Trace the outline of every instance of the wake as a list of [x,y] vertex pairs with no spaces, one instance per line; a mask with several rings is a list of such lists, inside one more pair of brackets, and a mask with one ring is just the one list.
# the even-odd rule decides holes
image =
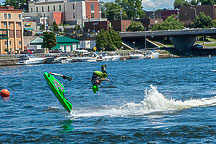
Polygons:
[[141,116],[148,115],[152,113],[158,112],[160,113],[177,111],[196,107],[200,107],[215,106],[216,104],[216,97],[209,98],[195,99],[186,100],[184,101],[172,99],[167,99],[163,94],[159,93],[156,87],[151,85],[150,84],[150,89],[146,89],[145,92],[145,96],[143,100],[139,103],[128,103],[121,106],[107,106],[95,107],[91,109],[85,109],[76,110],[72,111],[71,116],[76,117],[86,117],[107,116],[115,117],[134,116]]

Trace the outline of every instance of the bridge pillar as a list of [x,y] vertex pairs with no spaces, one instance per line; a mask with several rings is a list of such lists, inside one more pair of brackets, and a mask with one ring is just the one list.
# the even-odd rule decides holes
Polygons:
[[186,36],[184,37],[170,37],[170,40],[175,47],[177,51],[178,50],[180,52],[191,50],[192,47],[196,40],[196,36],[192,36],[188,37]]

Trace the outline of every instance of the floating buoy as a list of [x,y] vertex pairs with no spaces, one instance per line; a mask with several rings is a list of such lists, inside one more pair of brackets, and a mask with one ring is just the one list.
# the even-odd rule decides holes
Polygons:
[[8,90],[6,89],[2,89],[0,94],[2,98],[3,97],[9,97],[10,94]]

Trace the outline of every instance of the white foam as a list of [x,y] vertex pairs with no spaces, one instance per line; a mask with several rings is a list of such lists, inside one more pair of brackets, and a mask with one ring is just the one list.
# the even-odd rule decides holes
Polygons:
[[216,97],[208,98],[196,99],[192,99],[184,101],[172,99],[168,99],[161,93],[159,93],[156,87],[151,85],[150,88],[145,90],[145,95],[144,100],[139,103],[136,103],[130,102],[121,106],[113,106],[95,107],[91,109],[88,108],[80,109],[75,110],[71,113],[72,117],[86,117],[107,116],[116,117],[125,116],[141,116],[155,112],[166,112],[180,110],[187,109],[195,107],[199,107],[214,106],[216,105]]

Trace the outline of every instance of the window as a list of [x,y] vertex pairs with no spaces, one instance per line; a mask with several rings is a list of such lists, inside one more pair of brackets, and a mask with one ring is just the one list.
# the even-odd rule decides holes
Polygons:
[[11,46],[11,41],[9,41],[9,45]]
[[75,4],[73,4],[73,9],[75,9]]
[[7,14],[4,14],[4,18],[7,19]]
[[94,3],[91,3],[91,11],[94,11]]
[[9,22],[8,25],[9,28],[11,26],[11,22]]
[[94,13],[91,13],[91,18],[94,18]]
[[59,11],[61,11],[61,5],[59,5]]
[[19,42],[19,46],[21,46],[22,42],[20,40]]
[[38,12],[38,7],[36,7],[36,12]]
[[19,19],[21,19],[21,14],[19,14]]
[[31,12],[33,12],[33,8],[31,8]]
[[7,25],[7,22],[2,22],[4,23],[4,27],[8,26]]
[[8,19],[11,19],[11,14],[8,14]]
[[5,41],[5,46],[7,46],[7,41]]
[[21,22],[18,22],[18,26],[21,27]]
[[42,12],[44,12],[44,7],[42,5]]
[[73,19],[77,18],[75,17],[75,13],[73,13]]
[[55,11],[55,4],[53,7],[53,11]]
[[48,5],[48,12],[50,12],[50,7]]

